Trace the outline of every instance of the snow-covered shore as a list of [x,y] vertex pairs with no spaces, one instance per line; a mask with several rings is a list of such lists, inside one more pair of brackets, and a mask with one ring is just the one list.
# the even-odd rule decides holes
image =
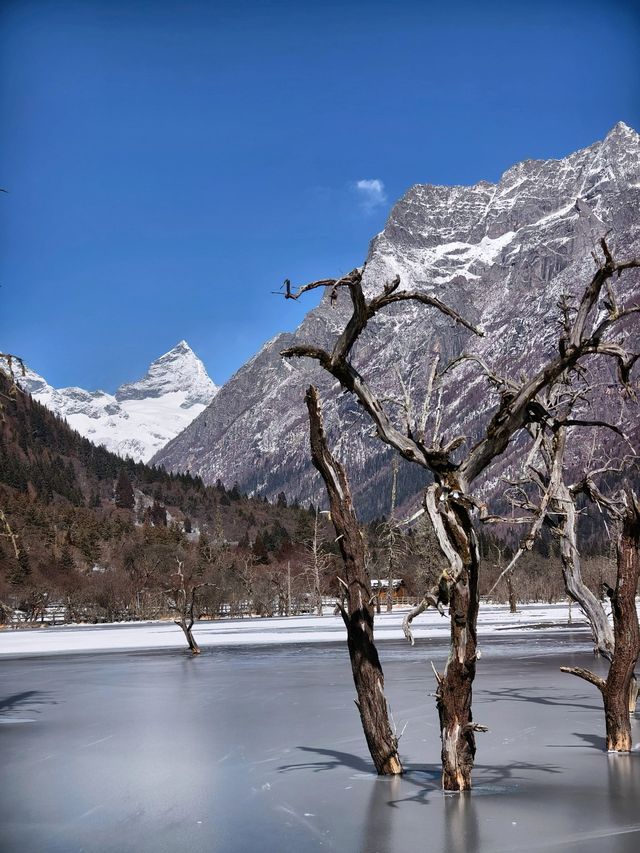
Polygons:
[[[0,634],[0,654],[13,656],[130,650],[179,648],[184,646],[184,637],[179,628],[170,621],[99,625],[72,625],[38,629],[3,630]],[[286,618],[251,618],[199,622],[193,631],[202,648],[237,645],[261,645],[308,642],[342,642],[347,635],[340,616],[326,615],[321,617],[306,615]],[[507,605],[483,605],[480,610],[478,629],[480,637],[499,633],[565,628],[568,623],[569,610],[567,603],[523,605],[517,614],[510,614]],[[416,639],[430,638],[445,639],[449,633],[449,620],[430,610],[416,618],[413,626]],[[383,613],[376,617],[376,640],[381,641],[403,639],[401,624],[406,610],[399,609],[390,614]],[[572,628],[586,627],[586,620],[575,606],[572,612]]]

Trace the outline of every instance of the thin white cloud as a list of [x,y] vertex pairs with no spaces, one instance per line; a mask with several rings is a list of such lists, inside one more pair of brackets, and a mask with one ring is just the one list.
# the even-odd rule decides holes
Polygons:
[[357,181],[354,186],[359,198],[362,209],[368,214],[377,208],[387,203],[387,198],[384,184],[381,180],[377,179],[362,179]]

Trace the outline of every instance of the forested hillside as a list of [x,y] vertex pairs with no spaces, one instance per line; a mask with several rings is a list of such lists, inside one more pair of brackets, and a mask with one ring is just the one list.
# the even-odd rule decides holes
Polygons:
[[16,607],[33,619],[54,603],[65,606],[75,618],[110,619],[150,617],[166,610],[164,591],[180,563],[192,576],[216,586],[206,586],[203,607],[214,613],[221,602],[238,608],[249,599],[258,612],[290,607],[283,579],[293,570],[295,583],[290,584],[301,605],[308,586],[297,577],[304,571],[307,545],[313,533],[315,508],[290,506],[282,493],[273,504],[241,495],[237,487],[226,488],[221,482],[211,488],[189,474],[167,474],[165,470],[122,459],[82,437],[55,415],[23,393],[11,387],[10,379],[0,372],[0,391],[4,400],[0,429],[0,507],[4,514],[0,542],[0,593],[6,616]]
[[[3,621],[37,621],[45,618],[91,621],[150,618],[172,615],[179,569],[189,588],[199,585],[197,614],[209,616],[298,612],[317,609],[318,596],[333,596],[338,592],[335,535],[325,516],[309,506],[288,505],[284,492],[273,502],[243,495],[237,486],[205,486],[199,478],[123,459],[78,435],[61,419],[12,385],[0,372],[0,392],[4,400],[0,430],[0,550],[0,598]],[[405,595],[419,595],[425,581],[440,572],[442,561],[429,530],[420,524],[389,536],[389,524],[380,517],[364,527],[372,577],[385,578],[390,574],[403,579]],[[558,599],[562,594],[562,580],[553,539],[546,537],[519,565],[514,584],[519,600]],[[511,553],[517,535],[506,526],[481,537],[486,568],[481,587],[487,592]],[[596,519],[589,521],[592,557],[586,561],[585,571],[594,589],[611,570],[611,552]],[[497,589],[494,596],[505,601],[507,586]],[[318,526],[314,551],[314,530],[317,517]]]

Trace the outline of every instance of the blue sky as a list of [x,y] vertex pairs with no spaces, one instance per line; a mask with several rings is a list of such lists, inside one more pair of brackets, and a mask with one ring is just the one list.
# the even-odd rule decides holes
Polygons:
[[640,12],[627,2],[401,2],[225,2],[118,0],[4,0],[0,14],[0,184],[10,192],[0,195],[0,349],[20,353],[53,384],[111,389],[140,375],[151,360],[186,337],[218,383],[226,379],[272,335],[295,326],[312,303],[289,304],[270,294],[287,276],[297,283],[346,271],[364,260],[370,238],[383,227],[391,203],[417,182],[466,184],[495,179],[518,159],[563,156],[600,138],[620,119],[640,129]]

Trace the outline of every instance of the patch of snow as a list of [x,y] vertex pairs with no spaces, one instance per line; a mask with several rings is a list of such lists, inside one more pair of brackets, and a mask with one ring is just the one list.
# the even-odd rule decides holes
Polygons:
[[[171,622],[148,622],[90,626],[82,625],[37,629],[4,630],[0,632],[0,654],[13,656],[114,651],[128,649],[171,649],[184,647],[184,639],[180,630]],[[327,615],[322,617],[305,615],[294,617],[227,619],[198,622],[194,627],[194,633],[201,647],[332,642],[345,642],[346,632],[341,616]],[[546,628],[557,630],[567,625],[569,611],[566,603],[523,605],[519,613],[511,614],[507,605],[485,604],[481,606],[478,627],[479,639],[492,634]],[[429,610],[412,622],[415,639],[438,638],[445,640],[450,635],[450,621],[433,610]],[[393,612],[375,616],[376,641],[403,640],[402,621],[407,609],[398,608]],[[574,608],[573,629],[586,627],[586,621],[577,619]]]

